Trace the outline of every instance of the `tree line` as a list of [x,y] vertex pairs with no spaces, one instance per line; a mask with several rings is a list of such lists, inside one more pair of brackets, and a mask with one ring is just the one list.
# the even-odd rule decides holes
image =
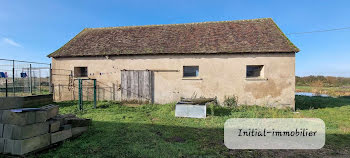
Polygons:
[[350,86],[350,78],[343,77],[325,76],[314,76],[310,75],[312,76],[308,76],[302,77],[296,76],[296,86],[311,86],[316,83],[322,83],[323,86],[328,87],[335,87]]

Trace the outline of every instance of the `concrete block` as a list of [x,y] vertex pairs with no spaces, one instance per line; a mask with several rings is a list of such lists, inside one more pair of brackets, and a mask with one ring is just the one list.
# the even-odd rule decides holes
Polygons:
[[2,110],[20,108],[31,107],[41,105],[46,105],[52,103],[53,96],[51,95],[53,94],[49,94],[47,95],[43,95],[25,96],[17,96],[1,97],[0,100],[0,109]]
[[0,138],[4,137],[3,136],[4,124],[1,124],[0,122]]
[[69,124],[64,124],[66,125],[61,125],[60,128],[60,130],[67,130],[72,128],[73,127]]
[[53,133],[51,133],[51,144],[53,144],[67,139],[71,137],[72,137],[72,133],[71,129],[69,129],[67,130],[60,131]]
[[67,124],[71,124],[73,128],[74,127],[81,127],[90,126],[92,121],[90,120],[92,119],[77,118],[68,118],[66,119],[67,123]]
[[3,111],[5,110],[0,110],[0,123],[2,123],[2,119]]
[[62,126],[68,124],[66,119],[68,118],[72,118],[77,117],[73,114],[65,114],[63,115],[59,114],[53,118],[51,119],[55,120],[60,121],[60,125]]
[[55,120],[51,120],[50,123],[50,131],[49,129],[50,133],[52,133],[58,131],[60,128],[60,121]]
[[74,114],[64,114],[62,115],[61,116],[61,117],[66,118],[75,118],[77,116]]
[[4,140],[4,142],[3,147],[4,145],[3,149],[3,153],[7,154],[11,154],[13,149],[14,144],[14,140],[7,139],[3,138]]
[[80,135],[84,132],[88,130],[88,127],[76,127],[71,129],[72,131],[72,136],[76,136]]
[[45,122],[43,123],[38,123],[29,125],[21,126],[6,124],[4,126],[3,138],[5,138],[15,140],[20,140],[29,138],[37,136],[48,133],[49,131],[49,122]]
[[0,123],[7,124],[19,125],[21,126],[30,124],[34,124],[36,120],[36,113],[35,111],[21,112],[13,112],[10,110],[4,110],[2,114],[2,122]]
[[63,119],[62,115],[59,114],[51,119],[59,121],[62,126],[64,123],[64,117]]
[[54,117],[52,118],[59,121],[60,121],[61,125],[67,124],[67,123],[66,119],[69,118],[74,118],[77,116],[73,114],[65,114],[63,115],[59,114]]
[[59,111],[59,107],[58,105],[54,105],[50,104],[51,105],[48,105],[41,107],[41,109],[47,111],[47,119],[49,119],[55,117],[57,114],[58,116]]
[[39,106],[51,104],[53,101],[53,95],[51,94],[47,94],[45,95],[34,95],[22,97],[23,99],[22,107],[28,107]]
[[26,139],[22,140],[15,140],[5,139],[5,142],[4,153],[10,153],[14,155],[23,155],[30,152],[46,147],[46,146],[50,145],[50,134],[46,134],[42,135]]
[[35,115],[36,113],[36,123],[44,122],[47,121],[48,117],[47,116],[47,111],[43,110],[39,110],[41,111],[36,111]]
[[3,153],[4,152],[5,140],[4,138],[0,138],[0,153]]
[[21,108],[23,103],[23,97],[14,97],[10,96],[12,97],[0,97],[0,109],[3,110],[8,109]]
[[206,118],[206,106],[204,105],[200,105],[182,104],[176,104],[175,111],[175,116],[178,117],[182,117],[199,118]]

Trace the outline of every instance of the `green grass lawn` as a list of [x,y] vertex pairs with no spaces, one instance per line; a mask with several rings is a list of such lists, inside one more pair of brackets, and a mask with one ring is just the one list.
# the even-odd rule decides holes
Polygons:
[[[109,102],[98,102],[98,109],[93,109],[91,104],[85,106],[86,110],[83,112],[77,112],[76,102],[60,102],[60,113],[74,113],[81,117],[93,119],[93,123],[89,131],[78,138],[66,141],[60,146],[56,147],[33,156],[38,157],[147,157],[313,157],[336,156],[344,156],[350,154],[350,99],[346,98],[329,98],[296,96],[297,113],[287,110],[281,110],[254,106],[248,107],[244,106],[233,108],[214,107],[214,115],[210,114],[211,110],[208,108],[209,116],[205,119],[175,118],[174,115],[175,104],[130,106]],[[323,149],[317,150],[231,150],[226,148],[223,142],[224,129],[223,129],[225,121],[230,118],[282,118],[304,118],[313,117],[323,119],[326,124],[326,144]]]

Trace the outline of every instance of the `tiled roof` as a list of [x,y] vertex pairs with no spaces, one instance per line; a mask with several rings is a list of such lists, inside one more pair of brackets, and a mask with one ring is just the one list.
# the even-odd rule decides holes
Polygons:
[[116,27],[102,28],[87,28],[82,31],[71,40],[59,49],[47,56],[50,57],[65,57],[88,56],[125,55],[138,55],[161,54],[206,54],[229,53],[284,53],[288,52],[293,53],[300,51],[283,33],[270,17],[265,19],[242,20],[181,24],[157,25]]

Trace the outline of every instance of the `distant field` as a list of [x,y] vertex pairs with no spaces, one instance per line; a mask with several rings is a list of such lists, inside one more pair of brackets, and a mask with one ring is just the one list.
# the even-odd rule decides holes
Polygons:
[[350,87],[320,87],[302,86],[296,86],[296,92],[309,92],[322,94],[326,94],[328,95],[337,97],[338,96],[350,96]]
[[[42,86],[40,90],[36,88],[37,89],[33,89],[33,93],[30,93],[29,90],[21,91],[17,91],[15,92],[15,96],[25,96],[38,95],[49,94],[49,87],[47,86]],[[11,88],[10,88],[8,92],[8,96],[14,96],[14,95]],[[6,96],[6,92],[2,91],[0,91],[0,97],[2,97]]]

